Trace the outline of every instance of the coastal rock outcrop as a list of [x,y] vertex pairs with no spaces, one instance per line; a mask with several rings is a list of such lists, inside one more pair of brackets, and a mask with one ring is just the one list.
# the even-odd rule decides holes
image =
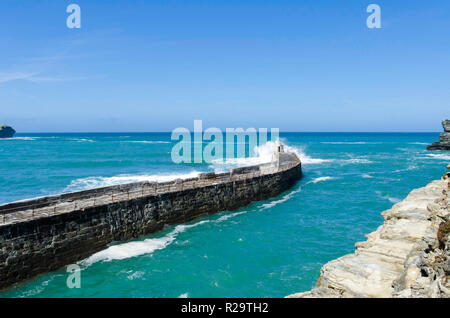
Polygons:
[[442,123],[443,129],[444,127],[444,132],[440,134],[440,140],[437,142],[432,143],[431,145],[427,147],[427,150],[450,150],[450,120],[444,120]]
[[450,241],[449,237],[450,227],[449,173],[445,173],[441,180],[433,181],[423,188],[415,189],[402,201],[396,204],[391,209],[381,213],[386,221],[376,231],[366,235],[368,241],[356,243],[356,253],[343,256],[324,265],[321,270],[321,274],[315,288],[309,291],[288,296],[290,298],[300,298],[323,297],[331,298],[360,297],[450,297]]
[[11,127],[4,124],[0,124],[0,138],[9,138],[13,137],[16,131]]

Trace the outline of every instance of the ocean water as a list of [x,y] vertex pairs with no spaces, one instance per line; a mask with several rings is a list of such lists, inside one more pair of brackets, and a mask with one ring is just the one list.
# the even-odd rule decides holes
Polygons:
[[[281,140],[302,158],[304,177],[296,186],[275,198],[255,203],[236,211],[226,211],[186,224],[168,227],[159,233],[128,242],[116,242],[106,249],[80,262],[81,270],[81,289],[69,289],[66,284],[68,275],[64,269],[37,277],[0,293],[0,297],[282,297],[292,293],[308,290],[315,285],[322,265],[331,260],[354,251],[355,242],[365,240],[364,235],[376,229],[383,221],[380,213],[405,197],[412,189],[424,186],[444,173],[450,160],[450,152],[426,152],[426,145],[438,139],[439,133],[281,133]],[[143,180],[168,180],[172,178],[194,176],[202,171],[222,171],[234,165],[251,164],[267,160],[267,147],[261,147],[257,158],[241,159],[226,163],[177,165],[172,163],[170,154],[173,144],[168,133],[118,133],[112,134],[20,134],[11,139],[0,140],[0,203],[62,192]]]

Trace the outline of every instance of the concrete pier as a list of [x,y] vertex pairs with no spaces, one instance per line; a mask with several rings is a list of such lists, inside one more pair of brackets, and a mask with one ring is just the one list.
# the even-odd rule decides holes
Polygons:
[[253,201],[264,200],[278,195],[293,185],[301,178],[301,162],[295,154],[284,153],[282,147],[274,162],[261,165],[233,169],[229,172],[220,174],[208,173],[201,174],[198,178],[185,179],[162,183],[142,182],[101,188],[38,198],[0,205],[0,289],[7,287],[40,274],[58,269],[81,260],[105,248],[110,242],[128,240],[159,231],[166,225],[183,223],[221,211],[231,211],[249,204]]

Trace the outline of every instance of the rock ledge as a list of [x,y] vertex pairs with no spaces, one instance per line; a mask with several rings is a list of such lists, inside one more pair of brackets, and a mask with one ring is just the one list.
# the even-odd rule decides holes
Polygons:
[[381,213],[386,221],[376,231],[366,235],[368,241],[355,243],[356,250],[354,254],[349,254],[332,261],[324,265],[321,270],[321,275],[316,285],[312,290],[287,296],[289,298],[312,298],[381,297],[450,297],[450,241],[449,237],[450,227],[449,221],[450,217],[449,187],[450,173],[446,173],[441,180],[433,181],[423,188],[415,189],[402,201],[396,204],[391,209]]
[[450,150],[450,120],[444,120],[442,123],[443,129],[444,127],[444,132],[440,134],[440,140],[437,142],[432,143],[431,145],[427,147],[427,150]]

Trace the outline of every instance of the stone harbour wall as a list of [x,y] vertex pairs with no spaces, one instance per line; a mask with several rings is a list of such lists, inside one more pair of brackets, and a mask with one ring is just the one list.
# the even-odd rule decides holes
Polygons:
[[[286,169],[278,169],[275,173],[255,175],[235,180],[232,178],[227,182],[212,183],[201,187],[147,195],[137,198],[126,199],[116,202],[102,203],[62,213],[49,214],[44,216],[28,218],[10,223],[0,224],[0,289],[8,287],[18,282],[34,277],[39,274],[60,269],[64,266],[81,260],[107,247],[110,242],[128,240],[159,231],[166,225],[172,225],[186,222],[221,211],[230,211],[247,205],[253,201],[264,200],[278,195],[292,186],[301,178],[301,163],[294,154],[293,160]],[[43,205],[61,198],[61,195],[50,198],[40,198],[36,200]],[[34,200],[6,205],[10,207],[19,207]],[[76,199],[76,195],[68,194],[64,198]],[[85,191],[83,195],[90,194]]]

